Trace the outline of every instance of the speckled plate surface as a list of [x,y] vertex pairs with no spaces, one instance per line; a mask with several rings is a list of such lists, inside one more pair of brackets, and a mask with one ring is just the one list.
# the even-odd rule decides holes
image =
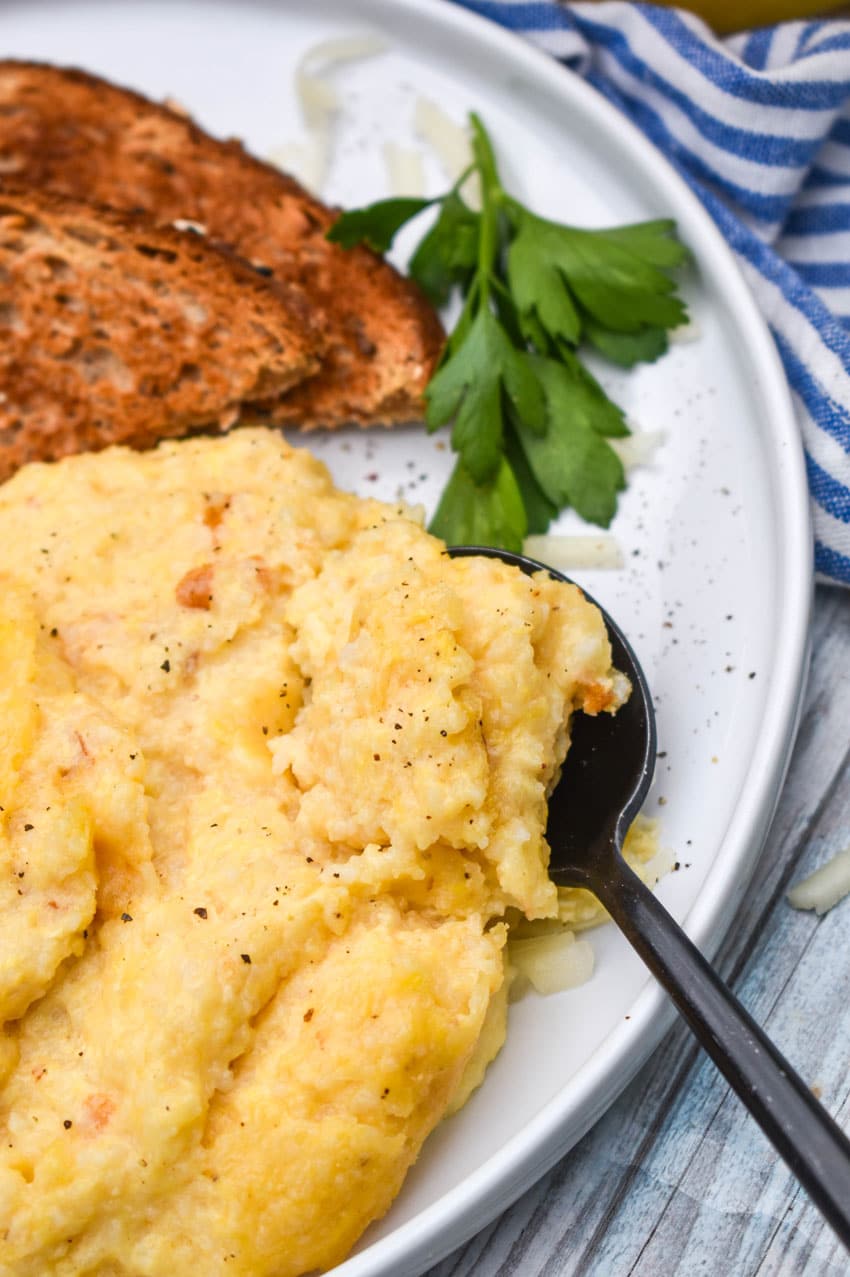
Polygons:
[[[662,883],[658,893],[703,948],[713,952],[744,889],[765,834],[791,746],[804,668],[811,579],[807,498],[801,452],[784,378],[767,332],[730,255],[700,206],[649,145],[594,92],[527,45],[442,0],[310,0],[232,0],[23,0],[3,5],[2,29],[5,54],[75,63],[156,96],[176,96],[214,133],[241,135],[260,156],[303,133],[292,84],[295,62],[314,42],[344,33],[381,32],[387,52],[333,73],[346,101],[324,194],[342,203],[361,203],[388,193],[382,142],[413,143],[412,115],[417,94],[426,95],[460,122],[471,107],[480,112],[495,138],[507,184],[541,212],[593,225],[672,214],[697,261],[685,287],[700,336],[629,376],[602,374],[635,423],[665,436],[650,465],[634,472],[613,528],[625,556],[621,570],[574,573],[630,634],[657,696],[660,744],[658,775],[649,803],[681,868]],[[483,1226],[576,1141],[631,1078],[673,1016],[620,937],[607,926],[594,934],[598,969],[588,986],[545,1000],[530,996],[512,1009],[509,1042],[471,1103],[433,1135],[393,1209],[338,1271],[340,1277],[413,1277]],[[433,505],[452,462],[444,440],[411,430],[313,434],[305,441],[328,463],[338,483],[361,493]],[[429,157],[426,175],[435,194],[446,185],[435,159]],[[581,530],[567,515],[559,531]]]

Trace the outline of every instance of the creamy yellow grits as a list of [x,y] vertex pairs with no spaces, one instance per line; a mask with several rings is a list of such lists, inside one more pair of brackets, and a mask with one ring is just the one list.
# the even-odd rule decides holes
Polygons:
[[612,709],[623,696],[598,612],[573,588],[487,560],[451,560],[405,511],[335,491],[322,464],[261,428],[164,445],[146,455],[118,449],[25,468],[0,489],[0,1145],[0,1274],[292,1277],[333,1267],[391,1202],[425,1138],[460,1093],[488,1012],[488,1052],[498,1049],[506,908],[536,919],[557,912],[556,893],[546,874],[545,794],[566,750],[565,722],[573,708]]

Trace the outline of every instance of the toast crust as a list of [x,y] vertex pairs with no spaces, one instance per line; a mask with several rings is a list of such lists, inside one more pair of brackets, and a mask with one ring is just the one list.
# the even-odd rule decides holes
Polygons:
[[148,217],[99,207],[42,190],[4,185],[0,191],[0,448],[0,480],[29,460],[50,460],[120,442],[141,447],[200,428],[230,426],[246,401],[282,392],[317,367],[311,346],[285,295],[241,261],[196,236],[152,224]]
[[9,60],[0,62],[0,177],[42,186],[68,196],[146,212],[162,224],[184,219],[201,225],[215,243],[224,244],[249,261],[272,272],[275,280],[304,294],[315,325],[325,336],[326,347],[319,373],[283,398],[263,399],[260,409],[274,421],[304,425],[389,424],[422,416],[423,393],[441,351],[445,334],[435,312],[417,286],[364,246],[347,251],[324,238],[339,213],[313,197],[291,177],[248,154],[238,140],[216,140],[179,112],[80,70]]

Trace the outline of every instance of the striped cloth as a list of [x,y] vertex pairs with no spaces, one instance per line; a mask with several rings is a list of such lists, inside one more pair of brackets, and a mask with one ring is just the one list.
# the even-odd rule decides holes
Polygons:
[[791,22],[721,41],[697,17],[655,5],[617,2],[561,4],[553,0],[454,0],[465,7],[522,34],[581,74],[633,119],[670,160],[704,203],[733,249],[773,333],[793,393],[804,444],[815,529],[815,566],[819,581],[850,586],[850,21]]

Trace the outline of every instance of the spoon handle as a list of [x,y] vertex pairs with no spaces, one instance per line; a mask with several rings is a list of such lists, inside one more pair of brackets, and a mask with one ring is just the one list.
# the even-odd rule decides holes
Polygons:
[[649,889],[618,855],[594,881],[591,888],[668,994],[708,1054],[846,1246],[850,1249],[850,1141],[800,1078]]

